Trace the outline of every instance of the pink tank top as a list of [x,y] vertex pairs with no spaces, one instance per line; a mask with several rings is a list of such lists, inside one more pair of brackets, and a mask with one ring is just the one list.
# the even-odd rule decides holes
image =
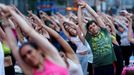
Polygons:
[[44,69],[41,71],[39,71],[35,69],[33,69],[33,75],[69,75],[67,68],[62,67],[54,63],[46,58],[44,61]]

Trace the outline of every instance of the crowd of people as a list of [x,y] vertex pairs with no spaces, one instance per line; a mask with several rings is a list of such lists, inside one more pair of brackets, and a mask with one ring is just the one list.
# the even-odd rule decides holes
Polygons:
[[45,12],[41,11],[39,12],[38,16],[32,13],[32,11],[28,11],[28,15],[27,16],[21,13],[15,6],[11,6],[2,4],[0,4],[0,17],[1,21],[0,30],[0,75],[15,75],[14,67],[16,64],[20,66],[24,74],[25,75],[122,75],[123,67],[128,67],[130,58],[133,52],[134,41],[133,34],[133,14],[129,13],[125,10],[120,11],[118,15],[111,15],[93,10],[86,2],[82,1],[78,1],[78,9],[77,14],[73,13],[70,13],[66,15],[63,15],[57,12],[56,14],[49,16]]

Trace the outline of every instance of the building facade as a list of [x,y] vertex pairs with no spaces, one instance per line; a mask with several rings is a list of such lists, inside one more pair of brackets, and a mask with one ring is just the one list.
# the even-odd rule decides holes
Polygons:
[[[46,2],[53,2],[53,5],[51,9],[54,10],[52,9],[59,11],[60,13],[60,11],[64,13],[66,12],[66,7],[71,7],[75,6],[73,2],[74,1],[76,0],[0,0],[0,3],[11,4],[13,4],[18,7],[21,12],[26,13],[27,10],[31,10],[36,11],[38,6],[36,5],[37,3]],[[91,6],[95,6],[97,9],[97,10],[105,12],[110,9],[116,9],[118,11],[122,9],[130,9],[134,8],[134,0],[83,0],[86,2]],[[46,10],[45,7],[44,10]]]

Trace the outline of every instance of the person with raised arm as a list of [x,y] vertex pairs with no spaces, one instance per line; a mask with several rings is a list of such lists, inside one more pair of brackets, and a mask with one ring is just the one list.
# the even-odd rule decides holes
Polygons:
[[[69,20],[68,20],[65,18],[59,15],[61,18],[60,22],[62,23],[60,25],[63,31],[70,41],[76,45],[77,46],[76,53],[79,59],[80,63],[82,67],[82,69],[84,73],[84,75],[88,74],[87,73],[88,61],[88,54],[91,53],[92,54],[91,50],[89,45],[83,36],[83,34],[79,27],[80,26],[78,26],[73,22]],[[92,55],[91,59],[93,57]]]
[[16,21],[17,21],[19,26],[33,41],[32,43],[30,42],[23,44],[20,48],[20,50],[16,44],[16,40],[11,32],[11,30],[9,26],[6,27],[5,30],[8,37],[8,41],[11,48],[12,48],[13,54],[15,57],[17,62],[21,67],[26,75],[69,75],[68,72],[67,67],[65,63],[61,57],[60,56],[55,47],[50,44],[46,38],[44,38],[38,34],[35,30],[31,28],[25,20],[12,9],[8,6],[6,6],[2,4],[0,4],[0,9],[1,7],[2,12],[8,13],[8,16],[6,17],[13,16],[15,20]]
[[60,54],[63,59],[66,63],[67,66],[69,70],[70,75],[83,75],[83,72],[81,66],[79,62],[79,60],[76,55],[72,48],[71,47],[58,33],[52,29],[44,25],[43,27],[48,31],[49,35],[53,36],[58,42],[61,46],[60,50]]
[[[38,20],[38,25],[39,23],[41,28],[42,26],[42,29],[45,29],[49,34],[51,36],[56,39],[61,46],[60,50],[60,54],[63,59],[65,62],[67,66],[67,67],[69,70],[70,75],[83,75],[83,72],[81,66],[77,57],[73,50],[69,45],[56,31],[51,28],[50,28],[47,26],[42,23],[44,22],[39,21],[40,19],[38,17],[34,17],[34,20]],[[31,13],[31,15],[33,15],[36,16],[35,15]]]
[[[107,30],[105,25],[98,14],[86,3],[85,2],[81,2],[80,1],[79,6],[83,8],[85,7],[88,11],[95,19],[96,20],[92,20],[88,21],[87,25],[86,23],[86,35],[85,37],[88,43],[90,44],[92,52],[93,52],[93,63],[94,71],[94,75],[114,75],[114,69],[113,64],[112,64],[115,59],[116,59],[113,52],[112,41],[109,33],[108,30]],[[85,29],[81,28],[84,32]]]

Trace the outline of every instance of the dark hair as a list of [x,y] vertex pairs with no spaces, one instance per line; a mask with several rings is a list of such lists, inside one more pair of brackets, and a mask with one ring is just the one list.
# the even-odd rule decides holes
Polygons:
[[19,49],[19,54],[21,54],[21,51],[24,46],[29,45],[34,48],[37,49],[39,49],[38,45],[36,43],[32,42],[27,42],[23,44],[22,45]]
[[62,49],[64,49],[60,44],[58,48],[57,47],[58,51],[58,52],[62,52],[61,51],[65,53],[66,52]]
[[88,30],[88,27],[92,24],[94,23],[97,24],[96,21],[92,20],[89,20],[86,25],[86,29]]
[[63,24],[64,26],[69,25],[71,25],[67,22],[63,22]]
[[115,23],[115,29],[119,30],[118,29],[118,27]]

